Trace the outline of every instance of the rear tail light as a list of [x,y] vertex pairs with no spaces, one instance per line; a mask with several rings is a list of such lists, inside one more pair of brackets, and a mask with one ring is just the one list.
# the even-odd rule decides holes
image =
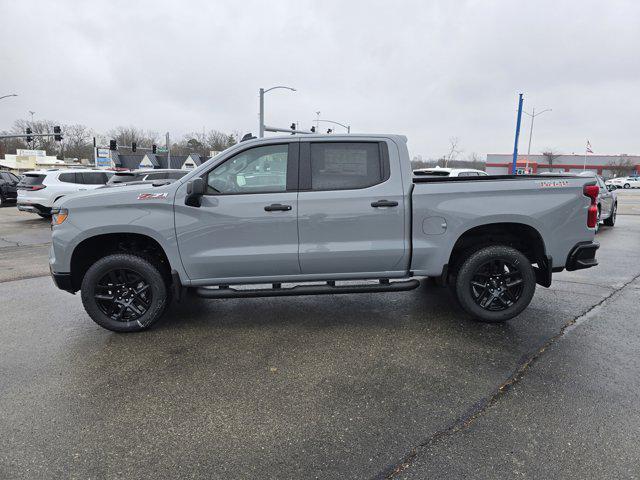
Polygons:
[[585,185],[583,188],[583,194],[590,198],[591,202],[588,208],[587,223],[588,228],[595,228],[598,221],[597,199],[599,192],[599,185]]
[[18,186],[18,189],[32,191],[37,191],[46,188],[46,186],[44,185],[34,185],[30,186],[29,185],[25,186]]

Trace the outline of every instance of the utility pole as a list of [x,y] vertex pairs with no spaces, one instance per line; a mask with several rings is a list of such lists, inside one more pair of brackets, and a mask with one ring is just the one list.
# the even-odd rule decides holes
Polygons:
[[528,171],[529,159],[531,147],[533,130],[535,117],[552,110],[553,109],[546,109],[536,113],[534,107],[531,114],[525,111],[522,112],[531,117],[530,135],[529,133],[527,156],[525,170]]
[[316,122],[316,133],[319,133],[319,129],[320,117],[321,112],[320,111],[316,111],[316,117],[317,115]]
[[512,164],[512,169],[511,174],[515,176],[517,169],[517,165],[518,145],[521,123],[522,112],[523,102],[523,94],[521,93],[519,94],[518,109],[516,126],[515,137]]
[[170,137],[169,132],[166,132],[166,138],[167,158],[168,158],[167,163],[168,163],[167,168],[171,168],[171,162],[170,141]]

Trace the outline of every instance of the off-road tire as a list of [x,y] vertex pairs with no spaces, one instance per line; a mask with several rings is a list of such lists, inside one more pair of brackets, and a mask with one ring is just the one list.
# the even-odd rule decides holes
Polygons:
[[[534,294],[536,286],[536,277],[531,263],[523,253],[511,247],[503,245],[496,245],[482,248],[470,254],[462,263],[457,273],[455,287],[456,296],[462,308],[476,320],[489,323],[497,323],[506,321],[520,314],[529,304]],[[484,308],[476,303],[471,283],[479,268],[493,260],[507,262],[517,268],[522,279],[522,289],[516,301],[511,305],[502,310],[492,311]]]
[[[96,323],[104,328],[117,332],[138,332],[149,328],[159,320],[170,302],[170,290],[161,265],[150,258],[145,258],[134,254],[116,253],[104,257],[94,263],[87,271],[82,281],[81,288],[81,297],[85,310]],[[148,285],[151,298],[146,312],[138,318],[130,321],[116,320],[105,313],[99,305],[95,297],[98,284],[109,272],[115,270],[125,270],[133,272],[141,277]]]
[[612,210],[610,216],[606,219],[603,221],[604,225],[609,227],[613,227],[615,224],[617,213],[617,202],[613,204]]

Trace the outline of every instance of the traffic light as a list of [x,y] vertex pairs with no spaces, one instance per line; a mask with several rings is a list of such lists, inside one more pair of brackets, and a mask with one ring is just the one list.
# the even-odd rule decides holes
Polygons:
[[313,134],[314,132],[315,134],[316,130],[315,126],[312,126],[310,130]]
[[291,135],[295,134],[296,126],[295,122],[294,122],[290,125],[290,128],[292,131]]
[[157,150],[157,146],[158,145],[154,144],[152,146],[152,153],[155,154],[156,154]]
[[61,127],[59,126],[55,126],[53,127],[54,137],[55,141],[62,141],[63,138],[61,133]]
[[33,141],[33,137],[31,136],[32,132],[32,129],[29,127],[27,127],[26,130],[26,142],[30,143],[31,142]]
[[109,145],[109,149],[112,151],[116,151],[117,149],[117,144],[116,140],[110,140]]
[[132,152],[136,152],[137,148],[137,142],[132,142],[131,146]]

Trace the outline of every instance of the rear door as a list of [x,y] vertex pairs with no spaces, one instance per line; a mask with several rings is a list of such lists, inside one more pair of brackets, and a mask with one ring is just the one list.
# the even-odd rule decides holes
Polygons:
[[175,207],[175,218],[178,247],[184,268],[191,279],[202,284],[247,279],[254,281],[260,278],[279,277],[299,274],[297,214],[297,192],[299,144],[297,139],[290,141],[250,147],[240,151],[203,174],[207,188],[199,207],[185,205],[186,185],[181,185],[176,194]]
[[405,202],[398,150],[392,142],[382,141],[334,141],[320,139],[306,142],[303,137],[301,142],[300,187],[298,202],[299,257],[302,274],[345,274],[386,273],[390,275],[407,272],[409,260],[409,252],[405,230]]

